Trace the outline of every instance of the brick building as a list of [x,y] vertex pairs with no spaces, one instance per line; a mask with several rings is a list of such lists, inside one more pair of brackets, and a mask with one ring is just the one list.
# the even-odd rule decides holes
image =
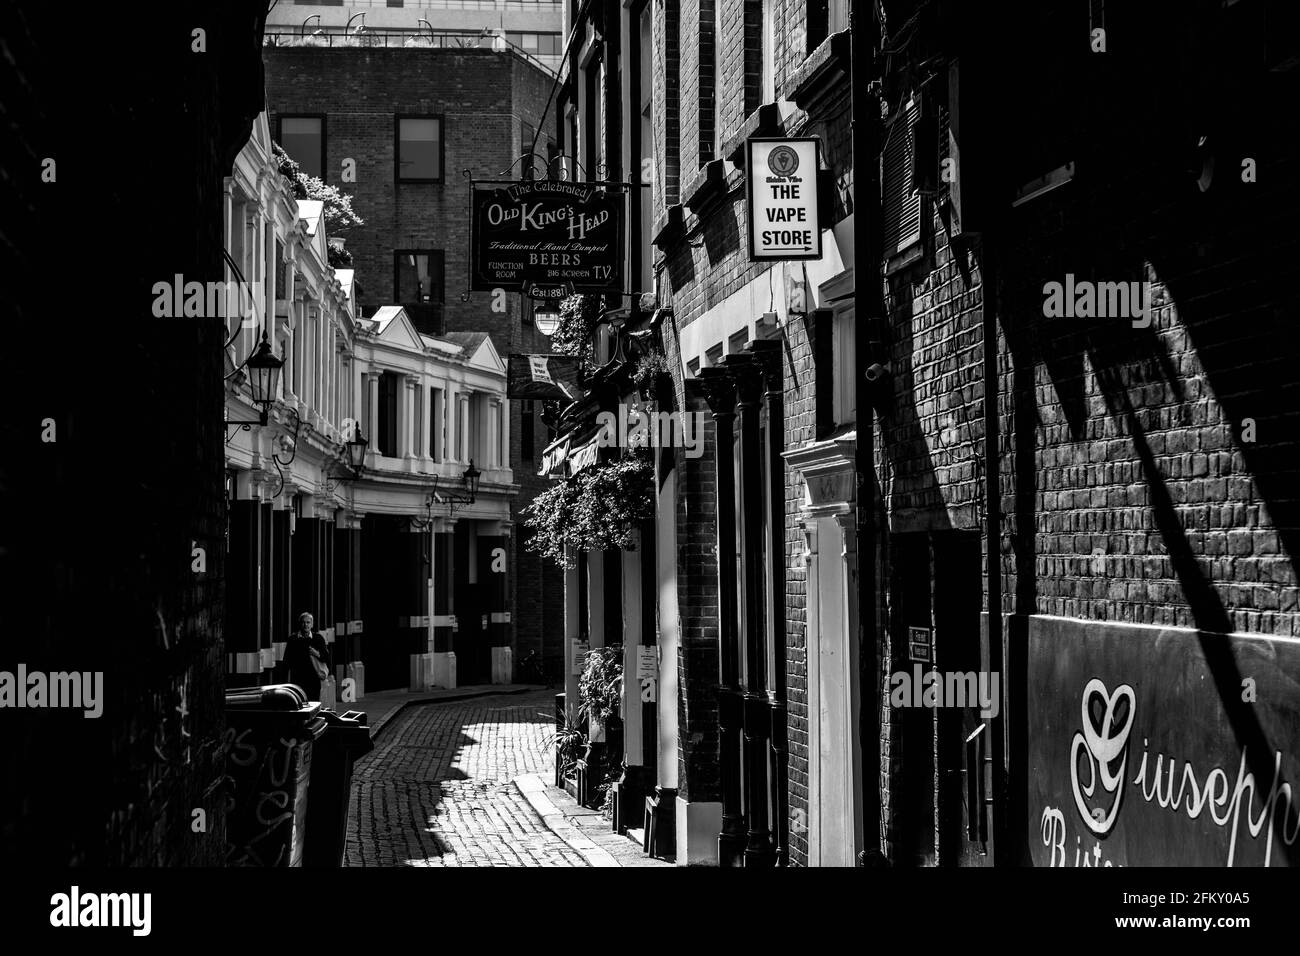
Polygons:
[[[803,580],[786,580],[802,498],[781,457],[789,448],[817,445],[798,465],[834,477],[853,467],[853,392],[846,380],[835,399],[829,370],[815,383],[809,327],[819,323],[822,348],[853,361],[850,208],[836,189],[851,182],[844,49],[828,39],[838,8],[792,38],[782,5],[667,4],[571,4],[570,57],[560,100],[560,142],[586,179],[632,180],[641,190],[629,207],[629,304],[596,354],[604,366],[568,438],[574,443],[593,412],[636,397],[616,385],[625,363],[634,365],[646,340],[664,356],[667,375],[639,396],[661,413],[701,423],[699,448],[665,447],[654,453],[656,519],[642,534],[637,566],[594,554],[569,574],[567,632],[571,640],[623,640],[626,669],[635,666],[636,645],[657,644],[657,695],[652,708],[636,697],[637,682],[625,680],[625,776],[617,791],[616,825],[636,824],[642,814],[625,806],[646,793],[647,849],[689,864],[783,865],[792,853],[790,794],[806,798],[806,705],[802,649],[787,649],[787,599],[802,617]],[[812,174],[828,197],[822,212],[823,256],[802,263],[751,263],[745,238],[743,161],[747,138],[781,132],[817,135],[823,171]],[[829,609],[835,622],[838,693],[824,737],[852,740],[853,710],[850,605]],[[840,588],[851,579],[853,528],[835,517],[852,514],[852,482],[839,482],[840,500],[818,500],[803,519],[824,524],[827,553],[835,539]],[[849,758],[833,783],[841,863],[854,854],[854,759]],[[642,593],[654,595],[653,634],[631,624]],[[787,75],[804,108],[776,95]],[[627,584],[649,573],[654,555],[652,582],[643,590]]]
[[[646,140],[653,184],[628,233],[649,227],[652,276],[636,312],[668,360],[658,407],[709,413],[702,458],[657,457],[656,640],[660,654],[656,793],[673,795],[677,862],[938,865],[1291,862],[1298,817],[1287,793],[1298,743],[1296,580],[1288,543],[1293,533],[1290,344],[1281,320],[1295,302],[1293,240],[1281,216],[1294,200],[1294,13],[1272,1],[1117,11],[1037,2],[976,11],[933,1],[876,4],[670,0],[618,10],[576,2],[560,139],[592,178],[623,178]],[[812,137],[818,149],[820,252],[814,259],[760,261],[748,247],[746,141],[754,137]],[[1255,824],[1171,812],[1153,783],[1165,759],[1178,761],[1200,808],[1219,768]],[[570,637],[593,620],[591,571],[570,589]],[[949,694],[932,705],[897,688],[929,672]],[[650,98],[634,62],[641,30],[651,36]]]
[[[353,196],[353,207],[365,222],[341,235],[352,258],[360,313],[371,317],[380,306],[400,305],[422,336],[487,332],[498,355],[543,350],[528,303],[516,294],[468,293],[469,183],[463,171],[478,179],[518,178],[544,113],[555,76],[513,49],[346,44],[323,46],[289,36],[268,36],[264,53],[272,134],[305,169]],[[534,653],[554,677],[561,667],[561,589],[558,575],[515,541],[508,543],[508,628],[515,659]],[[529,502],[545,481],[536,475],[548,434],[539,412],[530,403],[508,405],[509,466],[520,489],[511,515]],[[551,136],[538,136],[538,153],[545,156]]]
[[[913,629],[930,636],[937,671],[1001,673],[1000,708],[883,708],[885,849],[900,865],[1221,865],[1295,862],[1290,805],[1278,810],[1276,791],[1295,770],[1297,698],[1283,688],[1296,674],[1296,576],[1290,555],[1293,437],[1280,427],[1291,342],[1282,317],[1295,307],[1293,237],[1276,212],[1294,200],[1296,130],[1282,105],[1294,92],[1294,15],[1279,3],[1074,7],[1067,4],[1014,4],[979,18],[936,4],[886,3],[882,185],[886,313],[871,336],[876,358],[891,370],[873,398],[887,574],[882,635],[887,673],[910,667]],[[1222,766],[1255,816],[1278,813],[1278,829],[1264,835],[1157,800],[1148,754],[1182,762],[1180,791]],[[1256,681],[1274,688],[1266,704],[1249,702]],[[1022,64],[1017,79],[997,67],[1014,57]],[[1054,302],[1065,288],[1075,289],[1072,308]]]

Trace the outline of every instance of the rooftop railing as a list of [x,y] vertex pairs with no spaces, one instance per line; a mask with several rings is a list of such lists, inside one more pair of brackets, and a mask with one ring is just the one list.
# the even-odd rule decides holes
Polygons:
[[367,29],[344,33],[339,27],[333,30],[319,29],[302,32],[295,30],[267,30],[264,34],[264,45],[276,47],[380,48],[414,49],[485,49],[512,52],[553,76],[562,59],[560,55],[540,55],[531,53],[510,42],[500,35],[402,30]]
[[320,6],[356,8],[423,9],[474,10],[512,12],[536,12],[543,13],[560,10],[563,0],[405,0],[401,7],[391,7],[387,0],[346,0],[344,4],[309,4],[293,6]]

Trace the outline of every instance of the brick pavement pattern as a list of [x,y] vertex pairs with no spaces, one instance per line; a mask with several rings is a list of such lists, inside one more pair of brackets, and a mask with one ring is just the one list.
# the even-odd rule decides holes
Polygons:
[[412,707],[395,717],[377,738],[375,750],[354,767],[345,866],[586,866],[586,861],[549,830],[510,781],[524,773],[553,774],[553,752],[548,743],[554,727],[554,691],[523,695],[488,697]]

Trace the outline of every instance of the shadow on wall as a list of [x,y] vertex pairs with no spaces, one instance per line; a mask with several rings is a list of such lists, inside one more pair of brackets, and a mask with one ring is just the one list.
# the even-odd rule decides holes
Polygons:
[[[1216,634],[1243,631],[1290,635],[1296,606],[1296,555],[1300,546],[1300,461],[1296,440],[1300,412],[1300,346],[1286,319],[1300,312],[1295,261],[1300,244],[1279,210],[1296,208],[1295,151],[1277,111],[1254,110],[1254,142],[1267,144],[1257,183],[1242,183],[1240,161],[1230,151],[1218,160],[1223,172],[1204,193],[1180,163],[1178,150],[1153,148],[1139,171],[1120,186],[1075,183],[1012,220],[1024,255],[1006,270],[1001,321],[1011,355],[1012,443],[1016,500],[1009,524],[1015,556],[1015,609],[1019,618],[1046,609],[1037,590],[1048,579],[1036,552],[1045,519],[1044,495],[1058,489],[1039,480],[1085,458],[1092,469],[1116,466],[1103,491],[1070,477],[1059,488],[1089,494],[1088,506],[1149,514],[1145,526],[1086,530],[1109,535],[1134,530],[1159,538],[1158,551],[1137,556],[1146,567],[1166,562],[1174,587],[1143,579],[1093,605],[1097,614],[1114,613],[1114,599],[1127,599],[1158,616],[1147,623],[1174,624]],[[1121,318],[1044,318],[1043,284],[1066,275],[1106,281],[1151,280],[1158,292],[1149,327]],[[1241,695],[1242,677],[1225,642],[1200,639],[1224,710],[1257,780],[1268,786],[1275,769],[1262,760],[1275,749]],[[1131,461],[1141,494],[1116,476]],[[1042,414],[1054,394],[1065,428]],[[1069,463],[1044,457],[1073,444]],[[1283,848],[1292,865],[1300,858],[1300,847]],[[1258,579],[1264,588],[1241,587]]]

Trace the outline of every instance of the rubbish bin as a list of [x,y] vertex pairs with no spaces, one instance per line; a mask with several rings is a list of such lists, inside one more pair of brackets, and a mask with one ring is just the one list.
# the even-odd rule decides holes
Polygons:
[[225,699],[227,765],[230,787],[226,816],[227,864],[237,866],[272,867],[300,867],[302,863],[314,745],[328,727],[319,702],[307,702],[301,688],[291,684],[231,689]]
[[314,747],[307,817],[307,834],[302,866],[312,868],[335,868],[341,866],[346,840],[346,829],[353,764],[355,760],[373,749],[367,715],[360,711],[349,711],[341,715],[323,710],[322,716],[326,724],[324,732]]

